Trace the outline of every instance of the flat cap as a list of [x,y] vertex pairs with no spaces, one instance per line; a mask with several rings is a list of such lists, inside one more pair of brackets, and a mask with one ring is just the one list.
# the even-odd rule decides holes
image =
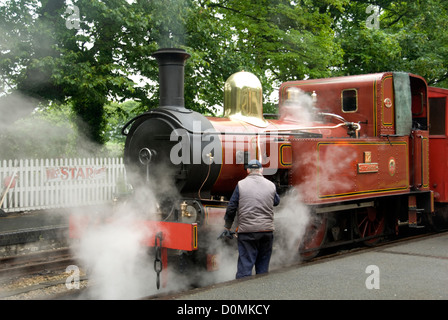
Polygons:
[[262,168],[262,167],[261,163],[257,160],[250,160],[248,164],[248,168],[251,169],[257,169]]

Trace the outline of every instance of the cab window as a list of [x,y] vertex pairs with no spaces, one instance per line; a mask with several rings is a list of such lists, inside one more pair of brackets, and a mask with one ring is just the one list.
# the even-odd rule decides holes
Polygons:
[[444,97],[442,98],[429,98],[430,110],[430,135],[445,135],[445,114],[446,98]]
[[355,89],[348,89],[342,91],[342,111],[345,112],[353,112],[357,111],[358,102],[357,95],[357,90]]

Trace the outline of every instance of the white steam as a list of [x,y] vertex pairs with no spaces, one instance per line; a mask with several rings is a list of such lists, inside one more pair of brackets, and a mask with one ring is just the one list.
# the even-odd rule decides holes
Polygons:
[[89,140],[85,134],[87,126],[67,106],[49,105],[45,102],[14,91],[8,95],[0,97],[0,159],[39,158],[88,157],[95,155],[104,155],[101,151],[103,147]]
[[90,289],[88,294],[90,299],[133,299],[141,297],[148,293],[147,288],[154,287],[155,279],[154,271],[150,268],[151,264],[147,254],[147,248],[142,246],[141,242],[144,237],[143,229],[137,228],[134,217],[124,214],[120,217],[115,217],[114,220],[89,228],[83,235],[75,251],[83,266],[86,269],[90,284]]
[[[303,153],[298,161],[295,165],[296,175],[300,177],[300,182],[297,187],[299,193],[304,201],[313,201],[318,200],[320,196],[324,196],[347,192],[355,188],[354,174],[356,171],[354,165],[357,155],[352,146],[348,145],[342,148],[340,145],[329,145],[327,146],[321,146],[318,152],[311,152]],[[349,169],[353,166],[353,170]]]
[[278,208],[275,212],[275,226],[276,230],[274,236],[275,238],[273,252],[271,260],[271,267],[282,266],[300,260],[299,249],[301,243],[305,235],[308,226],[310,222],[310,214],[309,209],[306,205],[302,203],[300,195],[296,189],[292,189],[281,198],[281,202]]
[[[129,200],[121,202],[113,208],[99,208],[97,215],[91,212],[87,215],[89,220],[88,227],[81,225],[81,235],[78,242],[74,242],[72,249],[75,256],[86,271],[89,282],[89,289],[84,299],[134,299],[164,291],[163,287],[159,292],[156,287],[156,274],[154,270],[154,238],[149,238],[148,234],[154,234],[159,230],[150,230],[143,222],[150,220],[160,220],[158,213],[158,204],[153,191],[148,188],[138,188]],[[162,277],[171,277],[169,269],[163,271]],[[167,184],[160,181],[159,185]],[[82,216],[78,220],[82,223]],[[168,236],[165,232],[164,237]]]
[[0,128],[7,128],[14,125],[13,124],[15,121],[30,114],[39,104],[39,100],[23,95],[18,92],[14,92],[8,95],[0,97]]
[[306,125],[314,121],[315,114],[314,109],[314,105],[313,98],[309,94],[298,88],[292,87],[288,89],[288,99],[282,103],[279,109],[280,118],[285,121],[291,121]]
[[[117,211],[115,214],[93,224],[85,230],[78,243],[72,247],[74,254],[86,272],[89,282],[89,288],[83,299],[137,299],[145,296],[170,292],[176,292],[196,286],[203,286],[235,279],[238,253],[236,247],[236,239],[226,240],[217,239],[222,228],[217,227],[206,235],[200,231],[199,237],[207,236],[208,253],[213,254],[214,263],[219,268],[214,271],[206,271],[203,265],[195,265],[190,261],[183,272],[178,271],[179,263],[173,257],[176,252],[170,251],[167,268],[162,271],[160,280],[161,288],[156,289],[156,274],[154,270],[154,248],[147,246],[149,241],[153,243],[154,239],[147,238],[148,229],[142,228],[141,221],[151,219],[146,215],[133,212]],[[151,230],[153,234],[157,230]]]

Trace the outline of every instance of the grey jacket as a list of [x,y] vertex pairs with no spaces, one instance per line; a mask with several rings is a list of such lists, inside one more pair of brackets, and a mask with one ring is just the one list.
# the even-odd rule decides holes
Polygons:
[[280,203],[280,199],[277,193],[275,184],[265,178],[259,173],[251,173],[244,179],[239,182],[233,193],[228,205],[224,219],[226,228],[230,228],[234,220],[236,213],[238,218],[238,233],[274,231],[274,216],[273,207]]

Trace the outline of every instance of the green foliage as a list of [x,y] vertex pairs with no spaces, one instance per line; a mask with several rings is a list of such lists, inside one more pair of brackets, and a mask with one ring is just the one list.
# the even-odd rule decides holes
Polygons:
[[68,156],[77,156],[74,144],[74,139],[77,134],[73,122],[69,120],[74,116],[69,109],[58,105],[53,105],[47,108],[42,107],[35,110],[32,114],[17,121],[12,126],[4,127],[0,134],[1,159],[28,158],[56,158]]
[[[104,110],[104,106],[110,98],[117,100],[132,98],[145,100],[149,93],[144,88],[138,87],[130,77],[138,72],[149,69],[147,66],[149,53],[155,50],[155,45],[144,39],[148,35],[149,20],[143,6],[132,5],[124,0],[111,0],[106,2],[85,0],[74,1],[80,13],[78,18],[79,28],[68,28],[67,24],[74,18],[63,1],[57,0],[38,1],[34,0],[14,0],[5,3],[1,8],[6,20],[1,26],[4,31],[0,37],[1,51],[5,54],[0,63],[2,78],[8,79],[8,85],[26,95],[50,101],[70,102],[75,112],[86,125],[86,135],[95,142],[101,143],[105,141],[103,134],[106,124]],[[20,39],[13,40],[17,33]]]
[[441,0],[415,1],[397,1],[383,0],[375,2],[380,7],[379,24],[379,29],[366,27],[366,18],[370,15],[366,13],[367,6],[373,1],[350,1],[345,13],[337,17],[337,27],[338,35],[337,40],[344,52],[344,62],[338,71],[342,74],[355,74],[388,71],[405,71],[424,76],[430,85],[448,86],[448,36],[445,31],[448,26],[448,2]]
[[134,117],[141,113],[142,113],[140,103],[130,100],[122,103],[112,102],[105,105],[105,111],[107,119],[108,119],[106,129],[106,140],[115,143],[119,143],[124,144],[125,140],[125,136],[121,134],[121,130],[126,123]]
[[134,101],[127,101],[120,104],[116,102],[105,104],[105,113],[108,121],[105,130],[106,143],[102,145],[92,142],[85,134],[86,127],[69,105],[53,104],[46,106],[40,106],[27,116],[16,121],[14,125],[8,126],[0,131],[0,159],[31,158],[55,158],[105,156],[119,157],[123,155],[124,137],[121,133],[121,129],[128,120],[139,113],[139,104]]

